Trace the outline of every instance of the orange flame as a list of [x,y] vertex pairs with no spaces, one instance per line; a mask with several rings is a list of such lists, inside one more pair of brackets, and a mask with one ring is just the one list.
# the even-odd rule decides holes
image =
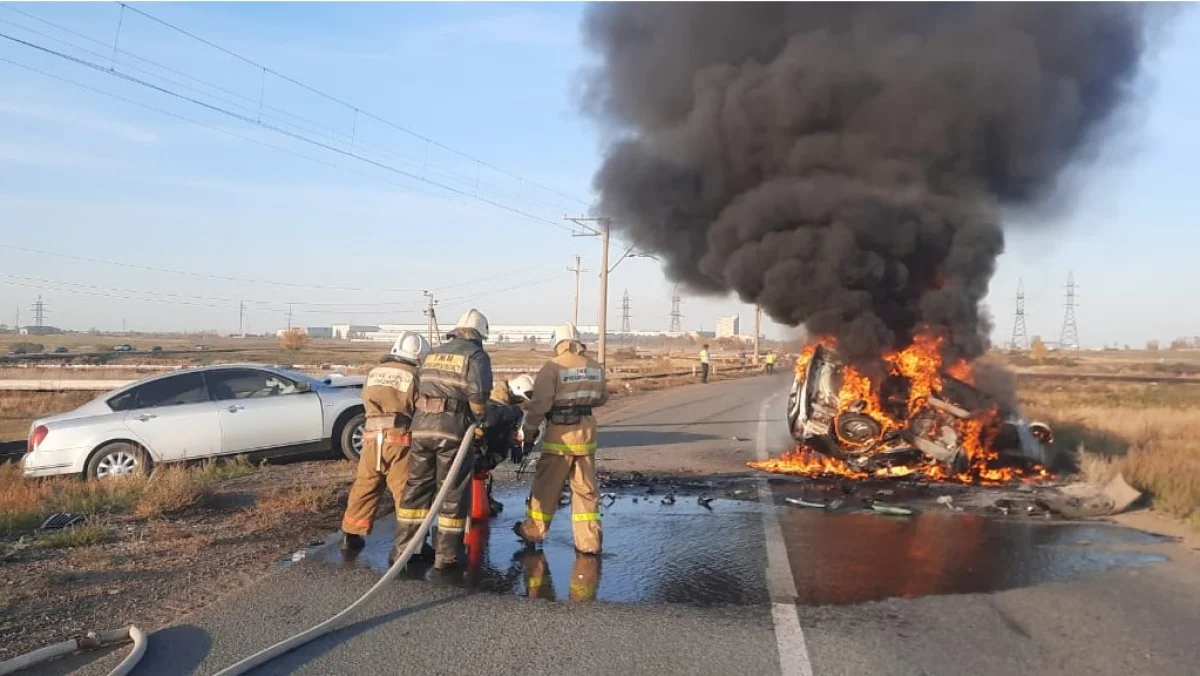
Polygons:
[[[930,460],[915,464],[877,467],[869,471],[857,469],[836,458],[829,457],[803,446],[774,459],[747,463],[752,467],[765,471],[814,477],[827,476],[853,479],[905,477],[973,484],[1005,484],[1019,478],[1032,479],[1048,477],[1049,473],[1042,467],[1023,468],[1003,465],[998,451],[991,446],[1001,423],[999,409],[993,408],[963,420],[953,418],[954,428],[967,459],[967,470],[953,475],[942,465]],[[888,374],[901,377],[908,383],[907,414],[911,415],[925,408],[929,398],[942,389],[943,373],[969,384],[974,384],[973,370],[970,363],[960,359],[947,367],[943,362],[942,349],[945,338],[928,329],[916,335],[912,343],[904,349],[882,355]],[[880,424],[884,434],[907,428],[907,420],[894,418],[881,404],[878,384],[850,365],[843,365],[841,372],[842,385],[837,397],[839,413],[852,410],[865,414]],[[823,338],[805,347],[797,359],[795,366],[798,377],[804,378],[818,344],[833,349],[836,342],[831,338]]]

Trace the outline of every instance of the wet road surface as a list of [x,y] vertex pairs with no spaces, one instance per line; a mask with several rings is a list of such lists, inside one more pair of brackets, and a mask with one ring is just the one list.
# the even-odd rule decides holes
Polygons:
[[[1101,524],[1068,524],[931,513],[895,518],[859,511],[831,513],[788,506],[783,500],[803,484],[759,481],[757,492],[714,488],[711,511],[697,504],[698,489],[678,490],[673,505],[663,505],[664,487],[647,496],[644,486],[612,485],[603,488],[618,495],[604,510],[605,552],[599,560],[581,560],[572,549],[568,519],[556,518],[542,555],[523,551],[509,529],[524,510],[524,484],[497,487],[506,512],[490,524],[477,568],[460,580],[399,579],[350,625],[253,673],[260,674],[422,673],[553,674],[965,674],[1193,674],[1200,661],[1200,583],[1195,556],[1153,536]],[[346,564],[332,544],[154,635],[139,674],[210,673],[341,610],[372,584],[385,564],[393,523],[385,516],[358,560]],[[754,457],[758,440],[773,452],[789,444],[782,420],[783,378],[761,378],[660,392],[624,404],[605,419],[623,434],[599,455],[601,470],[654,473],[673,467],[728,477]]]

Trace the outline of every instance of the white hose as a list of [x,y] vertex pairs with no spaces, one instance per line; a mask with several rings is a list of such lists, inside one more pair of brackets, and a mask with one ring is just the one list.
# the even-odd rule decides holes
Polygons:
[[125,676],[142,657],[146,648],[146,639],[142,631],[134,625],[125,629],[90,632],[87,635],[64,641],[15,657],[0,664],[0,676],[5,676],[55,658],[70,654],[80,650],[95,649],[131,640],[133,644],[131,651],[122,662],[110,672],[108,676]]
[[336,629],[343,619],[372,598],[402,570],[409,559],[423,544],[424,540],[446,497],[453,478],[457,476],[464,459],[469,452],[474,438],[475,425],[471,425],[466,432],[444,482],[437,494],[424,521],[401,555],[375,585],[347,608],[324,622],[265,649],[219,672],[216,676],[238,676]]
[[[377,594],[379,590],[396,576],[423,542],[446,497],[452,477],[456,477],[461,466],[472,445],[476,425],[471,425],[466,432],[442,486],[436,496],[424,521],[401,555],[375,585],[347,608],[323,623],[269,647],[219,672],[216,676],[238,676],[250,670],[334,630],[342,620]],[[127,676],[143,656],[146,649],[146,636],[136,625],[125,629],[90,633],[86,636],[68,640],[30,652],[0,663],[0,676],[5,676],[52,659],[84,649],[93,649],[132,639],[133,646],[129,654],[107,676]]]

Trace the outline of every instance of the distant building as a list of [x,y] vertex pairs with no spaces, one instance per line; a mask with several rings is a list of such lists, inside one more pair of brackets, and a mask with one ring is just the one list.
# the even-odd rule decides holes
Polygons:
[[365,338],[368,333],[379,331],[380,327],[375,325],[345,325],[332,325],[332,338],[342,340],[348,340]]
[[720,338],[737,337],[740,332],[739,315],[736,314],[728,317],[719,318],[716,323],[715,332],[715,337]]
[[[519,344],[524,343],[547,344],[551,341],[555,327],[554,325],[518,325],[490,324],[488,344]],[[364,332],[360,339],[382,342],[392,342],[404,331],[413,331],[426,335],[428,329],[426,324],[386,324],[378,327],[376,331]],[[585,342],[597,338],[599,334],[598,326],[578,326],[581,337]],[[453,327],[453,323],[439,326],[443,334],[449,332]]]
[[[310,338],[319,339],[328,339],[333,338],[333,327],[293,327],[293,330],[297,330],[301,331]],[[281,337],[290,329],[281,329],[276,332],[276,337]]]
[[39,335],[55,335],[63,333],[62,329],[52,326],[27,326],[19,328],[20,335],[28,335],[32,336]]

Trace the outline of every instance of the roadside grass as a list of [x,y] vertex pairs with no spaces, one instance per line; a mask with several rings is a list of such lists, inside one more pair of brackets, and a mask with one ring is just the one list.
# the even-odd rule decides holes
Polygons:
[[38,543],[43,547],[47,548],[64,549],[90,546],[101,543],[107,536],[107,529],[98,521],[90,521],[86,523],[44,535],[38,539]]
[[37,418],[69,411],[89,401],[97,396],[98,392],[0,392],[0,441],[22,439],[27,436],[31,422]]
[[177,514],[199,505],[221,482],[248,474],[255,469],[244,458],[240,457],[227,462],[208,461],[197,466],[171,465],[161,467],[150,477],[138,476],[100,481],[83,481],[72,478],[34,480],[24,478],[17,464],[0,465],[0,536],[35,530],[49,515],[59,512],[82,514],[92,520],[114,515],[129,514],[150,519]]
[[1073,458],[1076,470],[1089,482],[1103,483],[1119,473],[1133,486],[1149,495],[1155,508],[1200,526],[1200,387],[1188,384],[1098,383],[1076,382],[1052,383],[1034,381],[1022,385],[1019,393],[1025,412],[1032,418],[1046,419],[1054,427],[1058,449]]
[[335,487],[325,486],[306,486],[297,488],[285,488],[277,489],[256,503],[254,511],[264,516],[275,516],[302,513],[321,513],[333,507],[338,501],[338,495]]

